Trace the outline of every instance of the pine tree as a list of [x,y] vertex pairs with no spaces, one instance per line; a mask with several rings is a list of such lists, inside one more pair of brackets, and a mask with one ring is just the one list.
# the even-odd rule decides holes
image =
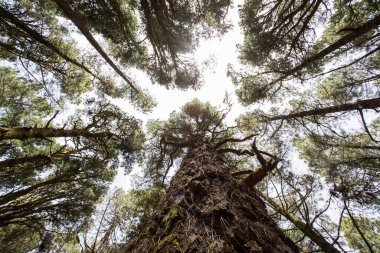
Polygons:
[[[254,186],[261,178],[263,172],[273,169],[278,162],[276,158],[265,152],[258,150],[254,142],[249,150],[239,149],[240,144],[254,137],[248,136],[241,139],[237,138],[234,129],[224,126],[222,121],[226,115],[226,111],[218,111],[209,105],[194,100],[182,107],[182,111],[171,115],[170,119],[166,122],[152,122],[151,130],[154,137],[152,141],[150,151],[147,155],[147,166],[146,176],[150,175],[153,183],[159,185],[165,182],[168,170],[176,161],[181,161],[178,170],[172,178],[159,207],[141,229],[127,244],[124,252],[179,252],[202,251],[231,252],[298,252],[297,247],[288,239],[282,233],[267,213],[265,205],[256,192]],[[230,168],[231,154],[237,156],[253,155],[257,157],[262,167],[253,172],[245,179],[241,180],[234,177]],[[269,160],[262,157],[269,156]]]

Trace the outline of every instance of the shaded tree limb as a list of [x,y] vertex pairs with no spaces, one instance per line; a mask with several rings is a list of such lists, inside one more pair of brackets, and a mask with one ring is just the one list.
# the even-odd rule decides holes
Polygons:
[[354,29],[348,34],[344,36],[324,49],[303,61],[302,63],[289,70],[285,71],[278,71],[278,72],[284,74],[269,84],[274,84],[279,82],[283,80],[289,76],[296,73],[301,70],[322,59],[329,54],[333,52],[343,46],[353,41],[363,35],[378,27],[380,24],[380,14],[360,26]]
[[42,154],[40,155],[30,156],[26,157],[16,158],[0,161],[0,168],[11,167],[13,167],[19,164],[27,163],[31,163],[36,164],[37,162],[44,161],[51,161],[52,157],[48,155]]
[[38,138],[61,137],[75,137],[98,138],[104,138],[108,137],[109,138],[114,135],[110,132],[91,132],[85,129],[74,129],[68,130],[52,128],[27,128],[29,127],[14,128],[0,127],[0,140],[15,139],[22,140],[32,138]]
[[379,143],[380,141],[379,141],[375,139],[374,138],[370,132],[366,123],[363,113],[362,109],[360,109],[358,110],[363,124],[365,131],[368,135],[372,141]]
[[26,24],[15,16],[12,13],[0,6],[0,15],[3,19],[4,18],[23,31],[34,40],[45,46],[50,49],[61,57],[68,62],[69,62],[77,66],[96,78],[103,82],[104,82],[104,80],[84,65],[80,63],[63,52],[49,41],[36,31],[32,29]]
[[217,143],[214,147],[216,149],[217,149],[223,145],[229,142],[236,142],[234,143],[242,142],[246,141],[256,136],[258,134],[253,134],[251,135],[250,135],[242,139],[232,138],[226,138]]
[[292,214],[290,213],[289,213],[279,206],[276,202],[269,198],[265,196],[260,192],[257,191],[260,197],[266,201],[275,211],[279,213],[287,219],[300,230],[315,243],[324,251],[330,253],[340,253],[340,251],[338,250],[322,236],[313,229],[309,224],[305,223]]
[[375,98],[371,99],[365,100],[360,100],[356,102],[327,107],[314,109],[305,111],[276,116],[263,118],[262,122],[269,122],[279,120],[288,120],[305,117],[310,116],[316,116],[334,113],[340,112],[344,112],[356,110],[371,109],[375,109],[380,107],[380,98]]
[[139,90],[134,86],[132,81],[128,78],[112,60],[99,44],[92,35],[86,26],[85,22],[79,13],[72,9],[69,4],[67,4],[65,0],[54,0],[54,1],[68,18],[73,22],[76,27],[77,27],[90,43],[97,51],[115,71],[121,76],[134,91],[139,92]]
[[359,227],[353,216],[350,211],[347,205],[346,200],[343,200],[345,209],[346,209],[350,219],[352,222],[355,228],[358,232],[368,248],[371,253],[374,253],[374,249],[373,251],[372,247],[363,233]]

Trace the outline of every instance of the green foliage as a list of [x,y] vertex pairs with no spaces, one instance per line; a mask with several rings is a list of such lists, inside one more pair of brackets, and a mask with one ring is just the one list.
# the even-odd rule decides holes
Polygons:
[[[357,88],[378,79],[378,66],[373,68],[371,63],[378,53],[377,29],[375,28],[361,34],[354,31],[366,29],[364,23],[374,21],[379,13],[379,5],[377,1],[334,1],[330,2],[322,1],[311,1],[285,0],[280,1],[250,0],[245,2],[240,10],[241,24],[244,34],[244,42],[240,47],[240,58],[244,64],[254,67],[250,74],[242,78],[233,78],[234,83],[240,85],[237,94],[244,105],[248,105],[260,100],[273,99],[275,95],[283,97],[290,92],[304,86],[305,81],[315,81],[330,84],[326,88],[334,90],[336,84],[338,90],[343,86],[348,90],[348,86]],[[353,72],[359,73],[358,77],[345,75],[338,79],[338,74]],[[337,75],[329,74],[337,71]],[[323,81],[326,76],[328,80]]]
[[[12,24],[6,18],[1,18],[0,21],[2,39],[0,45],[1,54],[5,59],[20,63],[22,69],[27,72],[27,76],[35,82],[37,82],[49,92],[49,96],[58,96],[52,91],[56,90],[66,94],[71,99],[78,100],[81,94],[91,89],[91,80],[88,73],[79,67],[63,59],[50,48],[43,44],[38,42],[21,28]],[[34,31],[37,27],[44,33],[40,35],[69,58],[76,59],[78,62],[83,61],[89,64],[90,58],[79,59],[80,53],[75,46],[76,43],[68,36],[68,30],[63,26],[59,24],[56,13],[54,8],[50,8],[48,3],[32,4],[28,1],[18,1],[20,2],[5,5],[8,11]]]
[[40,93],[41,88],[39,84],[28,81],[22,78],[13,70],[9,68],[3,67],[0,70],[0,84],[1,88],[0,95],[0,125],[7,126],[28,126],[41,123],[41,118],[43,118],[50,114],[52,109],[48,102]]
[[[25,225],[19,225],[15,224],[0,228],[0,252],[7,252],[22,253],[29,252],[37,247],[38,247],[41,237],[44,232],[43,228],[28,223]],[[33,225],[29,227],[28,225]]]
[[[310,41],[314,38],[314,28],[319,22],[318,17],[323,18],[327,11],[320,1],[314,1],[310,2],[285,0],[276,2],[261,0],[249,0],[244,2],[243,6],[240,10],[241,23],[245,36],[244,43],[241,47],[241,59],[245,62],[261,67],[268,66],[273,62],[278,60],[290,63],[291,59],[296,59],[302,57],[308,49]],[[271,68],[272,71],[277,68]]]
[[129,192],[126,197],[127,205],[128,206],[127,213],[127,218],[130,223],[130,231],[128,232],[128,236],[132,236],[136,232],[138,231],[138,228],[142,227],[149,222],[149,218],[152,216],[164,195],[164,189],[158,186],[154,186],[144,189],[136,189]]
[[323,81],[316,91],[318,98],[322,100],[335,102],[333,103],[337,104],[344,103],[350,101],[352,101],[356,98],[360,98],[366,93],[368,94],[368,91],[366,92],[366,87],[363,82],[359,81],[365,79],[365,75],[360,73],[356,73],[353,71],[343,70],[323,80]]
[[[361,229],[364,235],[367,239],[373,248],[374,252],[379,252],[380,238],[380,221],[376,219],[363,217],[354,217],[356,222]],[[348,217],[344,217],[342,224],[342,230],[344,235],[347,240],[350,247],[361,252],[370,252],[368,248],[364,242],[361,236],[352,223],[351,219]]]
[[267,91],[269,90],[268,83],[262,78],[258,76],[249,76],[247,77],[243,77],[239,79],[240,87],[236,90],[236,94],[238,97],[240,102],[244,105],[249,105],[267,97],[268,96]]
[[378,196],[379,190],[378,186],[379,176],[379,150],[376,146],[372,146],[370,141],[367,136],[363,134],[351,136],[351,139],[341,139],[331,136],[310,136],[306,138],[301,138],[295,139],[295,145],[301,152],[301,157],[307,161],[312,170],[326,177],[327,182],[334,183],[333,194],[340,194],[345,198],[353,199],[362,204],[379,205]]
[[200,36],[211,36],[214,30],[224,33],[229,27],[224,21],[228,9],[231,4],[229,0],[203,1],[199,1],[195,3],[191,1],[182,1],[178,2],[168,1],[162,1],[158,2],[149,0],[140,0],[139,10],[145,29],[144,33],[147,37],[150,45],[153,49],[153,54],[148,55],[150,58],[145,67],[155,81],[168,87],[177,87],[182,89],[193,88],[198,88],[200,85],[200,74],[198,68],[192,60],[184,54],[190,53]]

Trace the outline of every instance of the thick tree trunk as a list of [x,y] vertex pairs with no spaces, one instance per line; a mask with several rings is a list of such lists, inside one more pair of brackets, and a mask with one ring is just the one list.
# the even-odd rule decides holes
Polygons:
[[18,139],[22,140],[32,138],[38,138],[61,137],[74,137],[99,138],[112,137],[114,134],[107,132],[101,132],[97,133],[91,132],[85,129],[73,129],[69,130],[49,128],[25,128],[27,127],[19,128],[12,128],[0,127],[0,140],[13,139]]
[[375,109],[380,107],[380,98],[373,98],[375,99],[362,100],[356,101],[358,102],[344,104],[333,106],[321,108],[314,109],[300,112],[283,115],[276,116],[263,119],[263,122],[267,122],[279,120],[288,120],[310,116],[317,116],[324,115],[332,113],[352,111],[356,110],[371,109]]
[[148,223],[142,229],[127,245],[122,252],[290,252],[298,252],[297,246],[282,233],[273,220],[269,217],[264,203],[258,196],[254,189],[247,187],[245,183],[234,178],[223,163],[219,154],[208,145],[204,143],[190,149],[187,155],[183,160],[180,168],[174,177],[159,208]]

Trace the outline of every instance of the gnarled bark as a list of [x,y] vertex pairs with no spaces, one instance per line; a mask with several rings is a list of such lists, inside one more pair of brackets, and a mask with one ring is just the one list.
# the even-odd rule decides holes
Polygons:
[[269,216],[264,203],[258,196],[254,190],[249,190],[245,184],[232,176],[227,168],[223,163],[220,155],[209,145],[205,143],[198,144],[194,147],[190,147],[187,155],[183,160],[179,170],[173,178],[159,209],[137,235],[125,247],[124,252],[287,252],[291,253],[299,251],[294,243],[285,236]]

